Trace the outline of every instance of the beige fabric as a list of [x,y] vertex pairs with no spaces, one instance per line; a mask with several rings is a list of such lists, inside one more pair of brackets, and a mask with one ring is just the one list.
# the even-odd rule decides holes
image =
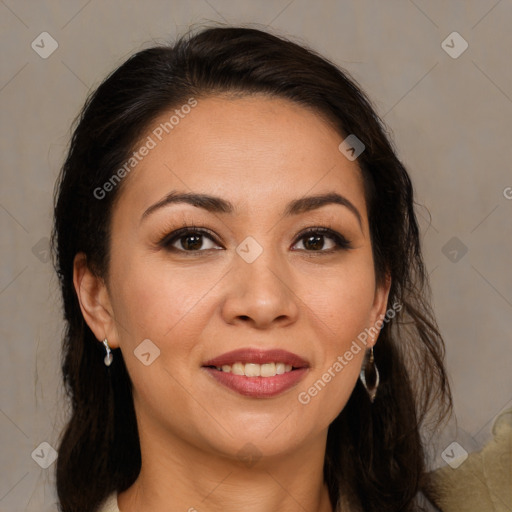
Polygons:
[[120,512],[120,511],[117,504],[117,493],[115,492],[110,495],[99,508],[97,512]]
[[498,417],[493,427],[494,438],[485,445],[481,451],[470,454],[464,463],[456,469],[446,466],[433,472],[429,496],[443,512],[510,512],[512,508],[512,409],[508,409]]

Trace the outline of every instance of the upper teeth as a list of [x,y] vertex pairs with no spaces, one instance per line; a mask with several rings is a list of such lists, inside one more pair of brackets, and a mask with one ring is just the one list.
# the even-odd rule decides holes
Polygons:
[[228,373],[232,373],[236,375],[244,375],[248,377],[270,377],[292,371],[292,366],[284,363],[267,363],[263,364],[249,363],[245,363],[238,362],[231,365],[223,365],[220,367],[215,367],[219,370]]

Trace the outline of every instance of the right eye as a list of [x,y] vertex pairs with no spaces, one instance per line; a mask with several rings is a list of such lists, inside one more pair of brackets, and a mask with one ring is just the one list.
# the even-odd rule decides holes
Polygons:
[[[170,251],[188,252],[190,253],[201,252],[213,249],[217,246],[217,250],[222,248],[216,242],[213,236],[208,231],[201,229],[186,227],[172,232],[165,236],[160,243],[165,248]],[[203,247],[206,242],[207,247]]]
[[[201,229],[186,227],[172,232],[164,237],[160,243],[160,245],[173,252],[181,252],[196,253],[214,249],[217,250],[222,248],[216,242],[213,236],[208,231]],[[204,249],[203,244],[208,241],[208,246]]]

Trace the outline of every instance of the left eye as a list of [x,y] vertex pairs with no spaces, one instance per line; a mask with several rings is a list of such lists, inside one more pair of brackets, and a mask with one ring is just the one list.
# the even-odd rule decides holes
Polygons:
[[[330,252],[342,249],[346,249],[350,247],[350,242],[341,235],[326,228],[316,228],[318,229],[311,230],[301,235],[297,243],[302,241],[303,249],[300,250],[305,250],[309,252]],[[325,240],[330,240],[329,247],[325,248]]]

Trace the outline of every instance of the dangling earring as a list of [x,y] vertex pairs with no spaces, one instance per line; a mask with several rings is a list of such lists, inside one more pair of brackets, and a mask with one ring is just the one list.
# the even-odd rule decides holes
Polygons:
[[374,360],[373,347],[369,349],[369,350],[365,356],[365,359],[362,366],[360,374],[360,379],[366,390],[369,396],[371,402],[373,403],[376,395],[379,384],[379,373],[376,365]]
[[106,354],[104,358],[104,363],[106,366],[110,366],[113,360],[113,355],[111,351],[110,347],[106,338],[103,341],[106,351]]

